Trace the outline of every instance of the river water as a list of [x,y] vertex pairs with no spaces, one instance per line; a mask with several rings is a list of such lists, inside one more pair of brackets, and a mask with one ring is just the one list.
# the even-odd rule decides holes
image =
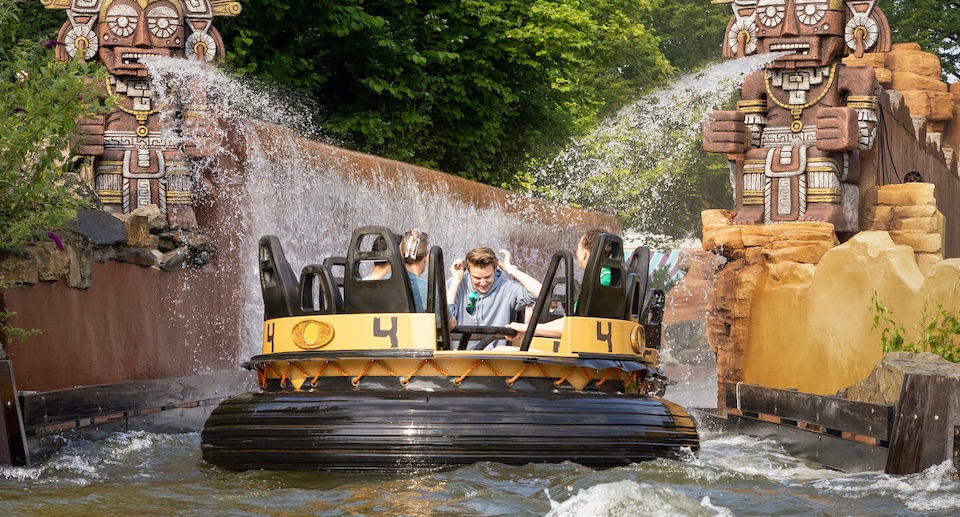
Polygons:
[[[0,467],[0,516],[140,515],[323,516],[360,515],[425,516],[659,516],[697,516],[818,515],[823,516],[960,515],[960,481],[949,462],[915,475],[892,476],[877,472],[849,474],[823,469],[785,454],[776,443],[702,428],[702,449],[682,461],[658,460],[610,470],[592,470],[573,463],[511,466],[490,462],[414,475],[388,475],[255,471],[235,473],[202,462],[199,433],[168,435],[134,432],[117,434],[102,442],[71,442],[57,455],[32,468]],[[668,390],[669,399],[697,405],[710,397],[710,376],[695,375]]]

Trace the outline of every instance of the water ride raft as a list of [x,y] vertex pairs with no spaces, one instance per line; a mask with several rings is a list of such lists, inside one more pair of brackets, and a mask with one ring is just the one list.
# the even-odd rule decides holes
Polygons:
[[[427,312],[416,312],[409,280],[405,273],[378,280],[362,280],[372,263],[389,264],[392,271],[405,271],[392,233],[383,227],[365,227],[355,230],[346,256],[303,267],[299,280],[285,258],[277,237],[267,236],[260,240],[259,261],[265,306],[263,351],[243,366],[256,371],[261,391],[228,398],[212,412],[202,432],[203,460],[231,470],[264,469],[363,471],[402,471],[431,469],[488,461],[516,464],[570,461],[599,469],[659,458],[682,458],[698,452],[699,438],[693,421],[683,408],[660,397],[669,382],[658,368],[663,292],[646,288],[648,250],[641,248],[624,264],[622,242],[615,234],[600,235],[577,295],[570,252],[555,253],[526,333],[516,346],[484,347],[485,343],[516,334],[509,328],[486,327],[448,328],[442,251],[437,247],[430,249]],[[536,337],[536,327],[552,317],[558,307],[574,308],[564,320],[561,338]],[[377,236],[391,244],[383,252],[371,249]],[[599,283],[601,267],[610,272],[610,286]]]

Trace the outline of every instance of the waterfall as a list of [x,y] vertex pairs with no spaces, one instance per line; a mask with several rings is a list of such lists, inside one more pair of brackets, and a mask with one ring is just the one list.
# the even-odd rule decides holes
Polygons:
[[[573,210],[428,169],[340,149],[321,141],[322,135],[310,134],[311,119],[309,106],[295,104],[278,92],[226,76],[221,71],[200,63],[168,58],[145,58],[160,105],[174,106],[188,100],[187,92],[201,93],[205,105],[220,123],[218,138],[221,144],[214,157],[193,162],[195,184],[208,186],[195,189],[198,213],[211,206],[225,226],[237,229],[218,241],[218,253],[238,256],[240,270],[220,273],[242,275],[245,334],[250,344],[243,344],[246,357],[259,352],[262,332],[262,306],[255,249],[259,238],[266,234],[278,235],[293,269],[321,261],[328,256],[344,256],[352,230],[361,225],[382,225],[400,233],[415,227],[428,233],[431,245],[441,245],[447,265],[477,245],[514,251],[514,262],[533,275],[541,275],[556,248],[573,249],[584,227],[616,224],[612,215]],[[166,127],[177,128],[176,110],[166,110]]]

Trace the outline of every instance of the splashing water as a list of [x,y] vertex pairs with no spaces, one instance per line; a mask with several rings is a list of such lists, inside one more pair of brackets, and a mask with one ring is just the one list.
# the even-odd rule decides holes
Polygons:
[[[247,78],[241,79],[232,77],[204,62],[159,56],[145,58],[141,61],[147,70],[152,89],[158,97],[159,106],[176,106],[184,102],[193,102],[203,105],[217,115],[235,118],[253,118],[276,124],[317,138],[321,135],[316,131],[315,110],[306,96],[295,97],[274,85]],[[162,110],[161,114],[166,119],[168,129],[176,126],[176,110]],[[176,134],[168,134],[171,138],[179,139]]]
[[[216,212],[235,215],[238,234],[218,246],[219,252],[241,256],[243,278],[245,286],[243,298],[249,356],[256,352],[262,336],[262,308],[255,250],[259,237],[269,234],[278,236],[295,271],[308,264],[321,262],[327,256],[344,256],[352,229],[365,225],[382,225],[400,233],[415,227],[429,233],[430,244],[441,246],[447,263],[476,246],[513,250],[515,262],[531,274],[540,275],[556,248],[572,249],[584,224],[577,220],[583,215],[512,193],[479,187],[441,173],[339,149],[302,135],[311,121],[308,107],[297,106],[263,88],[254,88],[211,67],[169,58],[144,59],[152,80],[152,90],[161,94],[160,105],[176,106],[201,99],[207,112],[218,121],[212,141],[220,144],[215,156],[192,163],[196,186],[206,177],[212,189],[197,192],[196,204],[202,207],[206,196],[216,199]],[[184,125],[171,108],[165,127],[175,129]],[[223,168],[231,159],[237,166]]]
[[719,63],[700,71],[683,76],[667,88],[645,95],[606,120],[592,133],[578,140],[534,174],[537,189],[552,200],[594,208],[607,207],[618,213],[628,228],[640,227],[648,231],[664,223],[657,218],[671,199],[671,192],[688,180],[681,173],[702,152],[699,148],[701,121],[709,111],[719,109],[730,102],[743,77],[778,57],[782,53],[769,53]]

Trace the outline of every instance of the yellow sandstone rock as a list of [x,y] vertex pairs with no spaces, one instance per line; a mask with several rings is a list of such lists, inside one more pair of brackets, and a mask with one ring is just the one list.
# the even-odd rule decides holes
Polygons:
[[895,245],[886,232],[861,232],[845,243],[828,251],[817,267],[775,266],[776,281],[769,280],[755,287],[747,343],[743,350],[742,365],[743,381],[781,388],[795,388],[809,393],[831,394],[866,377],[883,356],[878,332],[871,329],[873,315],[870,311],[870,299],[873,292],[897,315],[903,314],[904,321],[913,321],[919,314],[924,279],[917,266],[911,248]]
[[929,217],[935,217],[937,212],[935,205],[909,205],[907,206],[903,206],[885,207],[888,208],[892,208],[892,216],[897,218],[908,219],[906,218]]
[[939,79],[941,72],[941,64],[938,56],[932,53],[922,51],[919,45],[915,43],[895,44],[890,51],[885,55],[885,67],[894,72],[894,76],[901,72],[905,72],[922,76],[933,77]]
[[916,253],[915,256],[918,267],[922,274],[929,274],[933,267],[943,261],[943,256],[939,253]]
[[892,221],[890,226],[891,230],[906,232],[933,233],[939,235],[939,231],[937,219],[931,215],[927,217],[905,218],[898,218]]
[[948,87],[946,83],[942,82],[938,76],[927,76],[905,71],[898,71],[894,70],[892,74],[891,88],[902,92],[910,90],[924,90],[944,92],[948,92]]
[[880,205],[902,206],[909,205],[936,205],[936,201],[934,195],[934,190],[935,186],[931,183],[924,183],[915,182],[892,185],[888,185],[876,190],[877,202]]

